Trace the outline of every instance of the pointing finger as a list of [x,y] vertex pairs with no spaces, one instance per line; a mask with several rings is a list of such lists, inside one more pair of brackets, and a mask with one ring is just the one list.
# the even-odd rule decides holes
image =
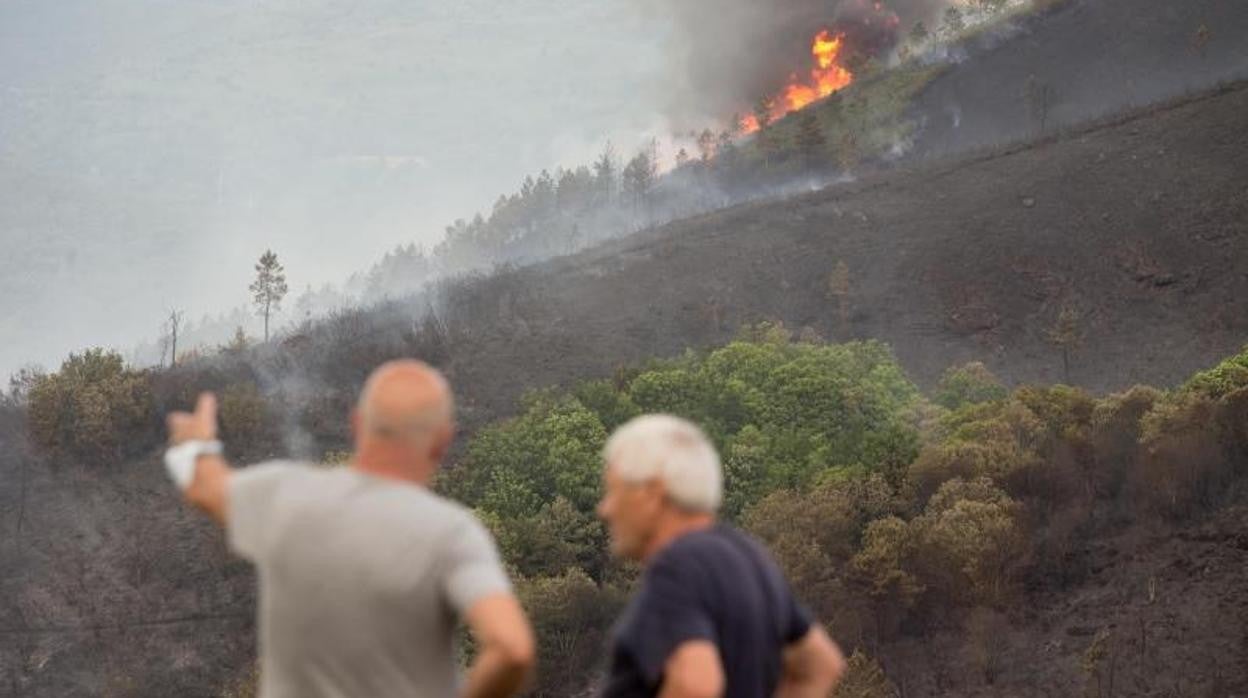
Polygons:
[[196,407],[196,416],[202,419],[205,418],[215,421],[217,412],[217,403],[216,396],[211,392],[204,392],[199,395]]

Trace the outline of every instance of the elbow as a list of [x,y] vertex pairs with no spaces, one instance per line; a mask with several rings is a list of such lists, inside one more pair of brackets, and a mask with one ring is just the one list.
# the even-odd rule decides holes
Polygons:
[[509,672],[527,677],[533,673],[536,663],[536,643],[531,630],[519,634],[507,642],[497,644],[496,651],[500,662]]
[[834,642],[830,642],[827,660],[824,665],[827,667],[827,676],[830,684],[834,686],[841,681],[848,669],[848,664],[843,654],[838,645]]

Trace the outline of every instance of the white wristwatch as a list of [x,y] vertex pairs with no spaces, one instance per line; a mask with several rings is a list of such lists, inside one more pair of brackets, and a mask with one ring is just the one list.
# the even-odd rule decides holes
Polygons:
[[181,490],[186,490],[193,480],[196,462],[201,455],[219,455],[223,453],[223,446],[221,442],[214,440],[210,441],[192,440],[171,447],[165,452],[164,459],[165,464],[171,478]]

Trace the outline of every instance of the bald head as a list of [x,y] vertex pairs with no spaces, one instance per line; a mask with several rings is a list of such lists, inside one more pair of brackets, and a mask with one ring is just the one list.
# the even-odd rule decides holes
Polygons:
[[453,415],[453,401],[448,383],[439,372],[426,364],[413,360],[397,360],[382,365],[371,374],[362,391],[357,408],[362,428],[371,435],[385,440],[421,440],[442,427],[449,425]]

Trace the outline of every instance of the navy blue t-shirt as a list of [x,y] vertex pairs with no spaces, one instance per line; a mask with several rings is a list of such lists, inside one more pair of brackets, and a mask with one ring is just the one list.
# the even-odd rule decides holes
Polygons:
[[726,678],[725,698],[772,698],[781,676],[783,649],[805,636],[813,623],[810,614],[795,600],[784,577],[760,544],[733,528],[723,524],[681,536],[657,555],[644,574],[639,592],[626,609],[614,631],[609,671],[603,693],[604,698],[655,696],[661,688],[666,661],[678,646],[689,640],[709,640],[717,646]]

